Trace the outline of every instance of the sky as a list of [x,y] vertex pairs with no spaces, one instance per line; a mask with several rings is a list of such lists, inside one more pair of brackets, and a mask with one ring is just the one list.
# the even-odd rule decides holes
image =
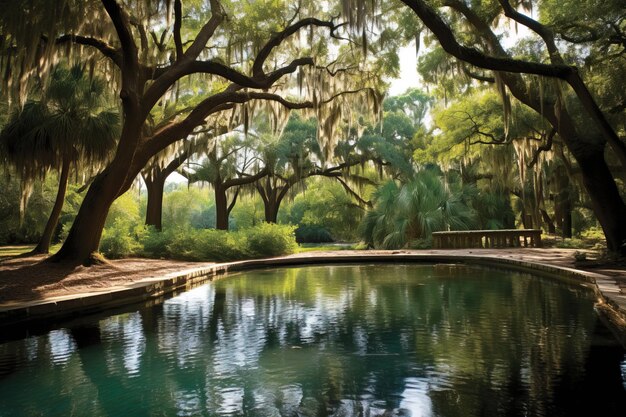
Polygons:
[[410,45],[400,48],[399,54],[400,62],[400,77],[397,79],[391,80],[390,88],[388,94],[388,96],[398,95],[405,92],[408,88],[420,86],[420,80],[417,71],[417,59],[415,45],[412,41]]

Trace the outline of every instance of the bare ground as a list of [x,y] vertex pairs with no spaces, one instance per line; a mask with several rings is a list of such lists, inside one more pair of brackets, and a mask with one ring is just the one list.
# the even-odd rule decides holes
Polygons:
[[87,267],[82,266],[70,267],[66,265],[43,262],[46,256],[41,255],[8,259],[0,261],[0,302],[34,300],[60,296],[100,291],[104,291],[110,288],[126,285],[143,279],[163,275],[208,264],[204,263],[167,260],[143,259],[130,259],[116,260],[103,264]]
[[[208,265],[211,263],[188,262],[168,260],[140,259],[136,258],[110,261],[109,263],[87,267],[69,267],[65,265],[42,262],[46,256],[40,255],[0,260],[0,303],[37,300],[60,296],[64,296],[102,291],[127,285],[148,278],[163,276],[169,273]],[[425,254],[488,255],[529,261],[587,270],[612,276],[619,282],[622,293],[626,293],[626,265],[615,263],[589,262],[575,265],[574,256],[575,249],[529,249],[475,249],[453,250],[425,250],[417,252]],[[330,252],[309,252],[298,256],[335,256],[348,255],[357,251],[342,250]],[[373,254],[383,251],[368,251]],[[392,251],[409,253],[414,251]]]

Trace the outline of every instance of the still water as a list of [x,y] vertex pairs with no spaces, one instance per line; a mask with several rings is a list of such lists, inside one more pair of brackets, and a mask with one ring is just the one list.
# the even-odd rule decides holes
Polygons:
[[0,416],[464,416],[626,416],[626,365],[624,352],[599,323],[593,309],[593,295],[589,289],[519,273],[461,265],[345,265],[264,270],[233,275],[169,299],[162,304],[104,318],[94,318],[78,325],[52,330],[46,334],[0,344]]

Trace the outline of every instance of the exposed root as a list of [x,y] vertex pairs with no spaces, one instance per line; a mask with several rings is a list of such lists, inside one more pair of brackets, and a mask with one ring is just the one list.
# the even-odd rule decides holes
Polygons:
[[86,266],[107,265],[112,266],[114,265],[101,254],[102,253],[97,252],[93,252],[83,261],[82,266]]

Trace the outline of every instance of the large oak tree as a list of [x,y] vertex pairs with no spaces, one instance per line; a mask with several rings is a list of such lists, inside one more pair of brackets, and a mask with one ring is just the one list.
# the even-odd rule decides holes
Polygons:
[[[626,253],[626,205],[620,195],[618,187],[605,159],[607,143],[622,165],[626,166],[626,145],[621,139],[598,105],[574,62],[569,62],[560,51],[557,36],[552,27],[544,24],[519,11],[521,6],[538,3],[503,0],[480,2],[471,2],[460,0],[427,1],[423,0],[401,0],[436,38],[444,50],[459,61],[480,68],[494,71],[503,97],[508,93],[544,117],[561,138],[578,165],[595,213],[604,231],[609,251]],[[515,56],[503,46],[496,30],[502,18],[525,27],[540,40],[546,60],[521,58]],[[582,111],[582,123],[572,114],[572,110],[566,105],[563,92],[559,91],[555,94],[542,94],[541,83],[531,77],[537,76],[560,80],[569,87]],[[366,2],[362,0],[343,0],[345,14],[352,17],[352,22],[367,22],[366,16],[377,16],[377,8],[382,2]],[[615,35],[618,47],[624,42],[618,23]],[[461,34],[456,30],[458,26],[468,32]]]
[[[213,0],[206,2],[189,1],[184,8],[182,0],[136,2],[118,0],[49,2],[38,0],[29,0],[27,5],[10,6],[7,13],[17,14],[32,32],[25,31],[16,24],[20,19],[5,19],[1,22],[3,31],[2,41],[7,50],[4,62],[6,93],[15,91],[21,100],[26,94],[29,74],[39,71],[45,72],[46,63],[63,54],[71,59],[71,54],[92,57],[90,64],[95,71],[102,70],[118,85],[123,119],[123,124],[114,157],[108,165],[92,182],[62,248],[52,259],[74,263],[88,263],[94,260],[108,212],[113,201],[128,190],[139,173],[152,157],[176,141],[189,136],[213,114],[236,108],[245,113],[245,103],[257,100],[269,100],[288,108],[319,108],[334,92],[325,77],[343,78],[349,70],[345,53],[331,62],[314,61],[330,49],[326,41],[338,37],[343,25],[336,23],[313,3],[303,7],[299,4],[290,8],[286,2],[240,5],[236,2]],[[200,101],[187,111],[152,132],[146,128],[155,108],[175,99],[178,90],[184,81],[194,77],[205,82],[194,89]],[[286,89],[284,77],[296,72],[300,81],[304,80],[306,94],[294,102],[277,93],[279,88]],[[305,17],[306,12],[320,17]],[[57,21],[67,22],[59,27]]]

